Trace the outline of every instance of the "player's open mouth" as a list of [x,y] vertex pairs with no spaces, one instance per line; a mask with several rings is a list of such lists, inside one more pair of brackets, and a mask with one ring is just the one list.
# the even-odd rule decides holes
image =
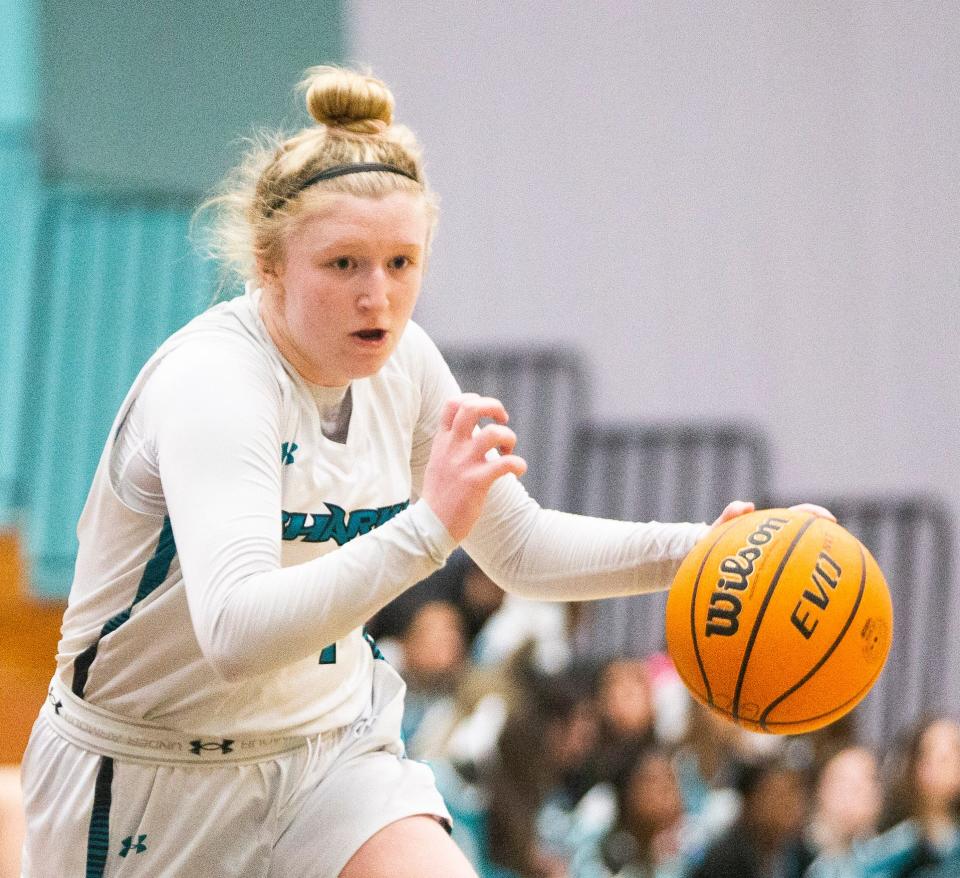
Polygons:
[[364,342],[373,343],[381,342],[385,339],[387,334],[386,330],[380,329],[369,329],[367,330],[362,330],[352,333],[353,336]]

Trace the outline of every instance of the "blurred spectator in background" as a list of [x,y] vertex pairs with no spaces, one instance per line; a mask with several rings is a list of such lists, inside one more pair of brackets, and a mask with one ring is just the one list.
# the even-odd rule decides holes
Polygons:
[[678,782],[668,751],[648,745],[635,754],[633,761],[616,779],[617,819],[611,830],[595,842],[582,845],[570,868],[570,878],[681,878],[685,873],[685,864],[680,845],[680,831],[684,811]]
[[492,768],[489,784],[488,846],[490,860],[510,873],[529,878],[566,878],[568,865],[577,848],[608,824],[609,815],[594,816],[583,801],[582,779],[597,740],[597,719],[584,674],[570,672],[534,681],[508,718],[498,741],[496,763]]
[[599,737],[594,762],[594,782],[615,783],[626,775],[635,761],[637,754],[654,741],[654,705],[649,671],[643,659],[624,658],[611,660],[600,670],[597,691],[597,704],[599,723]]
[[864,874],[870,878],[925,878],[947,874],[956,878],[960,871],[948,871],[960,861],[960,725],[956,720],[942,717],[919,723],[893,758],[887,805],[882,825],[887,830],[864,848]]
[[401,733],[410,755],[419,759],[417,739],[420,735],[429,736],[431,728],[448,723],[448,718],[454,709],[454,698],[458,685],[466,670],[466,647],[465,624],[460,608],[446,600],[430,600],[415,609],[397,643],[399,648],[392,660],[406,680],[407,688]]
[[475,563],[461,548],[452,553],[443,567],[402,594],[379,611],[367,625],[367,630],[377,640],[399,637],[409,625],[412,617],[420,606],[430,601],[446,601],[457,606],[462,613],[467,652],[471,650],[476,637],[489,618],[502,605],[504,593]]
[[814,812],[811,819],[808,836],[818,855],[806,873],[806,878],[858,878],[862,873],[861,861],[862,857],[861,845],[875,834],[881,811],[883,796],[878,774],[877,759],[866,747],[850,746],[840,750],[824,764],[817,783]]
[[741,798],[736,786],[739,770],[736,744],[739,734],[737,727],[704,706],[688,698],[687,727],[675,753],[674,761],[686,811],[685,834],[685,848],[694,862],[700,861],[711,844],[731,827],[740,813]]
[[543,674],[556,674],[567,668],[573,658],[570,635],[577,604],[531,600],[508,593],[498,609],[492,614],[478,634],[473,647],[473,658],[479,665],[488,667],[507,662],[521,648],[530,643],[533,647],[532,657],[535,667]]
[[670,657],[665,653],[653,653],[645,658],[652,695],[654,715],[654,736],[660,743],[673,747],[680,744],[684,739],[688,731],[692,700],[689,691],[679,675]]
[[545,674],[557,673],[568,665],[572,658],[570,635],[581,604],[574,603],[536,601],[505,594],[461,548],[450,556],[444,567],[403,593],[374,616],[366,626],[392,664],[395,656],[394,644],[419,608],[429,601],[447,601],[459,607],[463,617],[467,652],[478,666],[489,668],[506,665],[517,651],[532,642],[534,663]]
[[[487,860],[487,818],[490,776],[498,761],[497,744],[507,718],[529,699],[531,646],[518,652],[509,663],[488,668],[480,668],[470,665],[459,681],[448,711],[432,710],[421,724],[413,742],[415,751],[410,754],[429,762],[433,770],[438,787],[453,818],[453,838],[475,866],[481,878],[496,878],[501,872]],[[530,759],[541,759],[539,750]]]
[[[858,708],[820,729],[792,738],[793,742],[802,745],[809,755],[809,763],[815,767],[818,778],[823,772],[827,763],[843,750],[854,747],[860,743],[857,732],[857,719],[861,709]],[[874,754],[875,763],[877,758]]]
[[808,794],[804,774],[777,758],[770,758],[753,765],[743,765],[738,786],[742,799],[741,813],[735,824],[707,850],[702,863],[692,872],[693,878],[800,878],[813,859],[812,854],[803,839],[808,801]]

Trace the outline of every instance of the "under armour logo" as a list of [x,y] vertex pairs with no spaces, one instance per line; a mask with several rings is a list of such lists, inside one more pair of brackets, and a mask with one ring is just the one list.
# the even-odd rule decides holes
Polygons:
[[53,692],[52,687],[48,691],[48,699],[53,706],[56,714],[59,715],[61,709],[63,705],[61,700],[57,699]]
[[206,742],[199,739],[190,742],[191,752],[195,755],[201,755],[202,751],[217,750],[224,754],[228,754],[232,752],[232,745],[234,741],[230,739],[225,739],[221,742],[212,741]]
[[122,840],[123,849],[118,853],[121,857],[125,857],[132,851],[136,853],[141,853],[147,850],[145,842],[147,834],[138,835],[135,843],[132,835]]
[[283,465],[294,464],[294,454],[300,447],[294,442],[284,442],[281,447],[281,458]]

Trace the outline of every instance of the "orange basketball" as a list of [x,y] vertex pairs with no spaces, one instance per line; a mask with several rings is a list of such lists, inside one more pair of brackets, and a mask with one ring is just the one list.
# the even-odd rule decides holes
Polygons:
[[795,734],[820,728],[843,716],[865,697],[881,672],[891,644],[893,618],[888,586],[875,560],[857,539],[837,524],[804,512],[776,509],[745,514],[715,528],[695,546],[681,566],[669,593],[666,610],[666,638],[669,652],[686,686],[699,701],[747,729],[779,734]]

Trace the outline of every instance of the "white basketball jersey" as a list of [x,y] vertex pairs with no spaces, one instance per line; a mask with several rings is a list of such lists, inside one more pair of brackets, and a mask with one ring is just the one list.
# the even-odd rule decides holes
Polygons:
[[[270,463],[254,453],[250,467],[274,467],[281,484],[280,502],[267,513],[275,518],[282,567],[297,566],[327,554],[385,524],[406,509],[411,499],[411,446],[424,419],[434,419],[441,403],[458,389],[445,368],[424,382],[425,363],[442,363],[423,331],[409,324],[395,354],[377,376],[352,382],[352,414],[345,444],[329,441],[322,432],[316,402],[305,383],[277,352],[257,314],[259,293],[249,293],[200,315],[165,343],[144,367],[124,401],[105,448],[78,529],[80,549],[58,654],[57,673],[63,684],[88,701],[123,716],[205,734],[311,734],[353,721],[369,698],[373,651],[359,626],[330,643],[316,642],[314,653],[258,674],[226,680],[200,649],[177,546],[182,528],[209,529],[222,542],[212,522],[171,521],[162,488],[152,494],[139,487],[137,510],[128,505],[131,492],[115,482],[127,477],[110,465],[116,438],[142,393],[156,409],[160,404],[143,392],[166,358],[178,357],[180,374],[195,360],[198,383],[206,380],[203,363],[211,350],[234,360],[237,373],[257,373],[274,391],[275,406],[261,405],[261,395],[251,397],[249,418],[275,420],[276,443]],[[426,555],[415,572],[398,570],[398,586],[405,587],[438,567],[452,548],[451,542]],[[222,437],[200,434],[193,437],[214,466]],[[140,422],[147,424],[166,413],[151,411]],[[435,530],[439,544],[449,540],[442,528]],[[182,382],[183,393],[192,393],[190,382]],[[238,551],[245,533],[236,533]],[[243,658],[255,667],[256,655]],[[204,536],[188,534],[195,544]],[[423,396],[432,385],[434,398]]]

